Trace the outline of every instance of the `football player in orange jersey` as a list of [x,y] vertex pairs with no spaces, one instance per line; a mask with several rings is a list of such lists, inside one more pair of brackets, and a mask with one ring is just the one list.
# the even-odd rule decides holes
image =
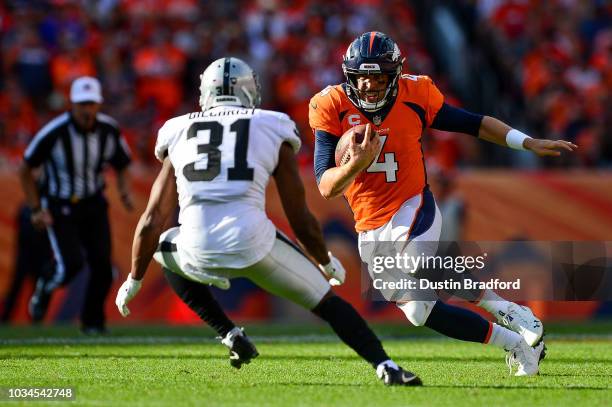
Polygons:
[[[342,66],[346,82],[340,85],[329,86],[312,98],[309,107],[309,121],[315,135],[315,173],[321,195],[328,199],[344,194],[354,214],[359,240],[360,256],[371,272],[378,242],[406,241],[405,252],[432,255],[436,253],[441,227],[440,213],[428,187],[421,140],[424,130],[429,127],[441,130],[466,133],[497,144],[520,150],[530,150],[541,156],[558,156],[562,150],[572,151],[577,147],[570,142],[534,139],[492,117],[475,114],[446,104],[441,93],[427,76],[402,75],[403,58],[396,43],[384,33],[368,31],[355,39],[347,49]],[[485,290],[477,305],[496,316],[499,324],[491,323],[474,312],[439,301],[405,300],[383,291],[383,296],[397,305],[415,326],[426,326],[452,338],[495,345],[509,352],[511,362],[518,365],[517,375],[537,375],[544,349],[542,324],[529,309],[504,300],[491,290]],[[350,158],[346,164],[337,167],[334,160],[334,151],[339,139],[349,128],[361,124],[367,124],[365,138],[358,144],[354,135],[348,147]]]

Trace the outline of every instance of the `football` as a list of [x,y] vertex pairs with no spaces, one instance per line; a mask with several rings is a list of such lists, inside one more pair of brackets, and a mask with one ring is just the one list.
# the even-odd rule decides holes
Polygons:
[[341,137],[336,147],[335,152],[335,160],[336,166],[341,166],[347,163],[350,158],[350,154],[348,148],[352,134],[355,133],[355,139],[358,143],[362,142],[364,137],[367,125],[362,124],[353,127],[345,132]]

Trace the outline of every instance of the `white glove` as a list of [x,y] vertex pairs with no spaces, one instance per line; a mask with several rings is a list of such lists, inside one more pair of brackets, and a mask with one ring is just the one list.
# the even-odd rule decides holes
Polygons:
[[320,270],[326,275],[329,280],[330,285],[337,286],[343,284],[346,276],[346,272],[341,262],[330,252],[328,252],[330,259],[330,263],[323,265],[319,265]]
[[130,300],[134,298],[140,289],[142,284],[142,280],[136,280],[132,278],[131,273],[126,280],[122,285],[118,291],[115,302],[117,306],[119,311],[123,317],[127,317],[130,313],[127,304]]

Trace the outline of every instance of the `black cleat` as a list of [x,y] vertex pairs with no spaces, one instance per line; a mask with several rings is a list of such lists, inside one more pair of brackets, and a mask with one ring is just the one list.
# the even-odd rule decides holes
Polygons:
[[245,336],[237,336],[234,341],[229,353],[230,362],[231,366],[237,369],[240,369],[241,365],[250,363],[251,359],[256,358],[259,354],[253,343]]
[[42,277],[39,277],[36,283],[35,289],[33,294],[29,302],[28,309],[30,315],[33,322],[37,323],[43,320],[47,311],[51,297],[52,291],[48,289],[48,283],[46,279]]
[[225,338],[221,339],[223,344],[229,347],[229,353],[230,365],[236,369],[240,369],[242,365],[250,363],[251,359],[256,358],[259,354],[255,346],[248,338],[241,328],[235,328],[227,334]]
[[400,366],[399,369],[395,369],[389,366],[385,366],[380,372],[377,372],[378,376],[383,382],[386,386],[421,386],[422,382],[420,378],[413,373],[408,371],[404,371]]
[[539,362],[541,362],[546,356],[547,348],[548,347],[544,344],[542,352],[540,354],[539,358]]

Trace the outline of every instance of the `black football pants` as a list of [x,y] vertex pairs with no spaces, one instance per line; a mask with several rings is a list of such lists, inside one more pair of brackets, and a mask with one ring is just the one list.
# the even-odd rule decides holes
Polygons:
[[48,206],[53,217],[53,225],[48,228],[49,240],[55,259],[52,265],[47,269],[49,285],[54,288],[67,285],[84,266],[86,261],[90,270],[90,275],[85,294],[85,300],[81,315],[82,325],[88,327],[103,327],[105,323],[104,305],[112,283],[111,246],[110,226],[107,212],[108,208],[107,202],[103,196],[96,196],[73,203],[48,199]]

